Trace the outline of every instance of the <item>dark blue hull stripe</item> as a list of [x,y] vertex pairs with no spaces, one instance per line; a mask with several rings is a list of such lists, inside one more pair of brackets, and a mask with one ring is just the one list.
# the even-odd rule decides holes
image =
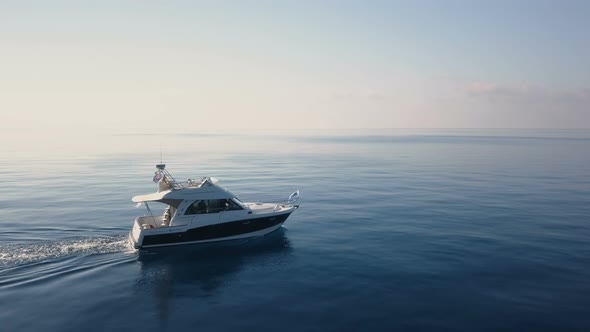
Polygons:
[[259,231],[283,223],[289,217],[290,213],[286,213],[281,215],[223,223],[205,226],[187,230],[186,232],[144,236],[141,246],[168,244],[206,240],[234,236]]

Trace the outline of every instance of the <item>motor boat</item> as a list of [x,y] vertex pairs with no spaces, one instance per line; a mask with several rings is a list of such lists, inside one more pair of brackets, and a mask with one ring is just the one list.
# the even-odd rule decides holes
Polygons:
[[[292,193],[286,201],[271,203],[262,203],[258,202],[244,203],[228,190],[218,185],[218,179],[210,177],[204,177],[198,180],[189,179],[185,182],[177,182],[166,169],[166,164],[157,164],[153,181],[159,185],[156,193],[136,196],[131,199],[139,206],[144,205],[147,209],[147,214],[135,219],[132,230],[129,234],[129,241],[136,248],[145,248],[240,239],[263,236],[281,227],[292,212],[299,208],[299,204],[295,204],[299,197],[299,191]],[[162,203],[166,206],[162,214],[154,215],[148,204],[153,202]]]

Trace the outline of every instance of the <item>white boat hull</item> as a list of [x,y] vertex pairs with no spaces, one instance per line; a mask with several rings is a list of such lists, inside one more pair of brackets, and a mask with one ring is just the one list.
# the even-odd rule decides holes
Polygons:
[[281,227],[290,214],[297,208],[294,207],[286,212],[280,213],[272,213],[261,215],[254,215],[252,218],[219,223],[198,227],[191,228],[189,225],[148,229],[142,229],[137,219],[133,228],[129,235],[129,241],[136,249],[145,248],[193,244],[232,240],[262,236],[272,232]]

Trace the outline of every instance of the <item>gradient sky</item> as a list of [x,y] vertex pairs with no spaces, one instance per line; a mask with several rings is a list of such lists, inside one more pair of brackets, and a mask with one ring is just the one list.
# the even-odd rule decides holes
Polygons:
[[117,129],[121,130],[163,127],[189,129],[214,128],[590,128],[590,1],[306,1],[0,1],[0,128],[54,129],[58,128]]

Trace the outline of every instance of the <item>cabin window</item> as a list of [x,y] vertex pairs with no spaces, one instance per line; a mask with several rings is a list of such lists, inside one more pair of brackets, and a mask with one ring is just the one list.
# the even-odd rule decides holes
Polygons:
[[207,213],[207,201],[205,200],[198,200],[194,202],[186,209],[185,215],[200,214]]
[[216,199],[214,200],[198,200],[192,203],[186,210],[185,215],[200,214],[214,213],[218,213],[223,211],[236,210],[242,210],[243,208],[230,199]]
[[217,213],[225,210],[225,200],[221,199],[218,199],[214,200],[208,200],[208,206],[207,213]]

